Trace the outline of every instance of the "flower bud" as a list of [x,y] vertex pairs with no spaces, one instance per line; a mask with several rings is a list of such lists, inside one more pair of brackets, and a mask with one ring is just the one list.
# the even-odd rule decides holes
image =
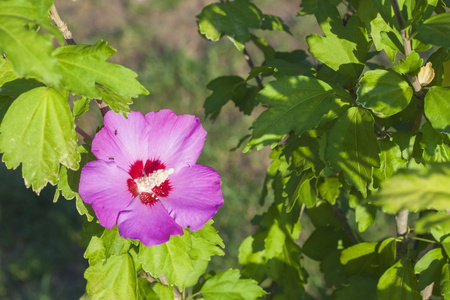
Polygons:
[[421,86],[425,86],[429,84],[434,78],[435,76],[435,72],[433,68],[432,67],[432,63],[430,62],[428,62],[425,66],[421,67],[420,71],[418,74],[418,80]]

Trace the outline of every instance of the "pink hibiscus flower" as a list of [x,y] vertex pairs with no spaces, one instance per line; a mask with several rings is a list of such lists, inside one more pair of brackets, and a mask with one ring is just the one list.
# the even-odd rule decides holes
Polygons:
[[182,227],[194,231],[202,228],[207,221],[211,219],[223,202],[220,176],[214,169],[196,163],[204,144],[206,134],[197,117],[190,115],[177,115],[168,109],[143,115],[139,112],[130,112],[127,119],[120,115],[110,111],[105,115],[104,122],[105,126],[96,135],[92,144],[92,152],[99,159],[88,163],[82,168],[79,190],[80,195],[85,202],[91,204],[101,225],[109,229],[117,224],[120,235],[126,238],[139,239],[146,247],[166,243],[171,236],[183,235]]

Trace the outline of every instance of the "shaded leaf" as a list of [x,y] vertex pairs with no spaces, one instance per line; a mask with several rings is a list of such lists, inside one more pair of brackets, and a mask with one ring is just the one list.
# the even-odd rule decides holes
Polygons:
[[335,295],[334,299],[341,300],[357,300],[361,299],[370,300],[376,300],[376,290],[378,279],[377,277],[364,274],[359,274],[350,277],[349,284],[335,291],[334,294]]
[[200,33],[208,39],[213,41],[217,41],[224,35],[229,36],[232,40],[237,48],[242,51],[246,42],[250,41],[250,35],[249,28],[258,28],[260,27],[263,16],[260,10],[253,4],[246,0],[235,1],[211,4],[203,8],[202,12],[197,17],[197,21]]
[[441,271],[445,263],[445,259],[441,248],[436,248],[429,251],[415,264],[414,269],[414,273],[420,274],[419,281],[419,290],[422,290],[430,284],[439,280],[441,273]]
[[299,135],[306,131],[319,125],[321,117],[327,113],[334,99],[334,93],[332,87],[322,81],[312,78],[304,76],[296,77],[282,77],[275,81],[269,82],[264,89],[259,92],[257,99],[262,103],[271,106],[257,118],[253,124],[252,138],[245,148],[244,153],[253,149],[260,149],[264,146],[269,145],[273,147],[287,134],[292,130]]
[[399,146],[393,142],[388,140],[379,140],[377,141],[381,151],[379,155],[380,159],[380,166],[373,169],[373,184],[374,188],[379,188],[382,183],[386,180],[390,178],[396,171],[407,166],[407,159],[402,158],[402,154],[401,150]]
[[367,195],[367,185],[372,181],[372,167],[378,167],[380,164],[379,155],[380,149],[377,143],[376,137],[373,131],[374,120],[371,114],[367,110],[353,106],[338,118],[328,137],[328,145],[326,149],[326,157],[329,162],[331,167],[336,171],[342,170],[345,179],[356,187],[365,198]]
[[417,31],[418,39],[422,42],[426,44],[432,44],[437,46],[441,46],[448,49],[450,48],[450,41],[447,34],[450,30],[450,12],[445,12],[447,13],[438,14],[427,19],[422,23],[414,23],[413,28]]

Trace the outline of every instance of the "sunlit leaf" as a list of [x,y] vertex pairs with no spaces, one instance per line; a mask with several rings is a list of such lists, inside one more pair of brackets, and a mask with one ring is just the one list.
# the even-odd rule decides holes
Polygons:
[[258,285],[256,281],[249,279],[240,279],[240,274],[239,270],[230,269],[224,272],[219,273],[208,279],[202,287],[200,291],[204,299],[218,300],[239,299],[257,299],[265,294],[264,290],[260,287]]
[[0,127],[0,151],[4,152],[3,159],[8,168],[16,169],[22,163],[22,174],[27,187],[32,186],[37,193],[49,182],[55,186],[59,177],[59,167],[60,163],[71,169],[78,169],[80,157],[77,148],[77,139],[74,128],[74,121],[67,101],[67,97],[52,88],[40,87],[31,90],[23,94],[14,101],[6,114]]
[[403,258],[394,265],[387,270],[380,278],[377,287],[377,295],[379,299],[384,299],[413,300],[421,300],[422,298],[420,294],[418,285],[411,264],[407,258]]
[[400,170],[383,185],[380,191],[374,194],[370,199],[374,204],[382,207],[385,212],[391,213],[395,213],[407,208],[412,211],[417,211],[429,209],[446,210],[450,205],[450,189],[448,189],[448,183],[450,179],[450,165],[447,163],[433,164],[430,168],[422,169],[404,169]]
[[445,263],[445,260],[443,252],[441,248],[436,248],[429,251],[415,264],[414,269],[414,273],[420,274],[419,281],[419,289],[422,290],[427,286],[432,283],[438,281],[441,274],[441,270]]
[[87,285],[86,289],[88,294],[94,299],[103,299],[107,300],[112,299],[136,299],[136,281],[137,279],[133,261],[130,255],[127,253],[120,255],[114,255],[104,262],[99,262],[94,265],[92,265],[86,270],[84,275],[87,281]]
[[385,118],[393,115],[401,111],[406,108],[411,100],[413,94],[413,90],[401,75],[393,71],[385,70],[375,70],[373,71],[367,71],[361,79],[360,82],[360,86],[357,91],[358,97],[357,101],[364,107],[372,110],[378,117]]
[[450,117],[448,113],[446,113],[450,108],[450,101],[447,99],[450,99],[450,88],[446,87],[441,87],[435,86],[430,88],[425,97],[424,104],[425,114],[435,130],[449,134],[450,134]]
[[43,19],[33,5],[32,1],[19,1],[0,1],[0,52],[5,54],[12,64],[16,73],[22,77],[31,77],[40,79],[50,85],[59,86],[60,82],[60,75],[57,71],[57,59],[51,55],[53,48],[52,39],[48,36],[39,33],[28,25],[32,24],[43,25],[48,28],[51,21]]

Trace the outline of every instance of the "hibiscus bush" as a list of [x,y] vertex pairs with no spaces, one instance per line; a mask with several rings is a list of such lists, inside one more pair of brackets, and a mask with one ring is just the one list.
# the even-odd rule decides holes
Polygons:
[[[239,269],[224,268],[221,272],[208,267],[211,257],[224,255],[224,243],[213,225],[213,218],[218,210],[226,210],[227,199],[223,197],[220,170],[196,163],[208,136],[195,115],[179,115],[169,109],[144,113],[130,110],[131,99],[149,93],[129,68],[107,61],[116,51],[102,40],[92,45],[77,44],[67,25],[60,17],[52,0],[0,0],[0,150],[6,167],[13,170],[20,166],[25,185],[38,193],[49,184],[56,187],[55,202],[60,196],[75,201],[78,212],[84,220],[81,241],[89,265],[84,274],[87,284],[84,299],[315,299],[310,282],[321,278],[328,297],[339,299],[450,299],[450,45],[450,14],[447,0],[393,1],[379,0],[306,0],[299,3],[298,22],[313,15],[322,32],[309,34],[304,42],[308,50],[278,51],[261,33],[268,30],[281,35],[292,34],[281,17],[261,11],[253,2],[246,0],[222,1],[205,6],[193,19],[197,20],[199,34],[210,41],[228,39],[245,59],[250,71],[246,77],[227,74],[211,80],[207,87],[211,92],[204,103],[205,115],[211,119],[219,119],[222,107],[231,101],[242,114],[254,116],[252,128],[236,147],[248,154],[269,147],[271,160],[261,192],[260,204],[267,210],[253,219],[254,233],[243,240],[239,248]],[[104,121],[93,138],[74,121],[90,109],[99,111]],[[299,238],[306,218],[313,228],[306,237]]]

